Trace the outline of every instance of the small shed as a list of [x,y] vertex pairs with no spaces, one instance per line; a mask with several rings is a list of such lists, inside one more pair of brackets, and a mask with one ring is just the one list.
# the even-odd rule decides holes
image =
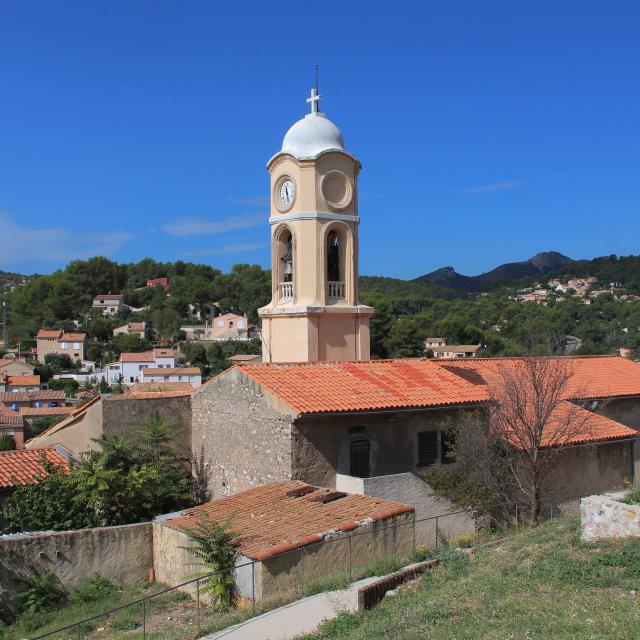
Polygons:
[[[302,591],[308,585],[323,578],[337,574],[349,574],[350,566],[355,576],[357,568],[383,557],[407,558],[415,548],[414,510],[411,506],[374,497],[347,493],[321,488],[299,481],[268,483],[182,512],[156,518],[153,525],[155,580],[173,585],[185,582],[203,569],[194,563],[194,556],[185,547],[194,546],[186,531],[196,526],[202,517],[223,524],[231,518],[231,529],[237,534],[240,554],[234,576],[238,593],[242,598],[260,600]],[[185,592],[196,593],[195,583],[182,588]]]

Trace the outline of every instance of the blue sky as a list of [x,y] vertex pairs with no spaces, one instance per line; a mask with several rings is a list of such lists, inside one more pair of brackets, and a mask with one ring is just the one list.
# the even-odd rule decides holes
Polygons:
[[468,275],[554,248],[574,258],[640,253],[640,3],[631,1],[445,2],[314,2],[108,1],[2,2],[0,14],[0,270],[49,272],[74,258],[100,254],[122,261],[143,259],[203,261],[225,270],[238,261],[268,265],[267,159],[278,150],[287,128],[306,113],[314,60],[320,60],[321,107],[342,130],[347,148],[361,159],[361,273],[410,278],[448,264]]

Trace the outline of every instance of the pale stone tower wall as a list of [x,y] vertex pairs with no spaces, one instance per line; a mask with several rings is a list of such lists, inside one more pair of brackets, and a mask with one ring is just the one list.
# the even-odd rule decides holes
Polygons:
[[[317,108],[318,95],[312,91],[312,112],[291,127],[284,140],[282,150],[269,161],[267,167],[271,175],[270,217],[272,256],[272,301],[259,311],[262,321],[262,353],[264,362],[294,362],[334,360],[369,360],[369,321],[374,312],[373,308],[360,304],[358,289],[358,199],[357,180],[361,165],[357,158],[346,151],[340,132]],[[329,247],[331,242],[340,246],[332,251]]]

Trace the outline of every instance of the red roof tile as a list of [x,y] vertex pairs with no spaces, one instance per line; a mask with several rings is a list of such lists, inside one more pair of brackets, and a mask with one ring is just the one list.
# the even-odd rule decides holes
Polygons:
[[[608,398],[630,396],[640,396],[640,364],[619,356],[580,356],[555,358],[566,362],[573,375],[568,385],[566,397],[587,399]],[[523,362],[523,358],[475,358],[469,359],[441,360],[437,362],[439,366],[475,385],[488,385],[499,380],[501,367],[517,367]]]
[[42,465],[43,460],[62,467],[68,470],[68,460],[54,448],[30,449],[24,449],[4,452],[0,452],[0,489],[6,489],[21,485],[33,484],[42,480],[46,474]]
[[68,333],[64,333],[59,339],[59,341],[64,342],[82,342],[86,339],[86,334],[81,332],[70,332]]
[[39,374],[34,376],[7,376],[7,384],[11,386],[36,386],[40,385],[40,378]]
[[52,330],[48,330],[42,329],[37,332],[36,339],[57,339],[62,333],[61,329]]
[[9,403],[14,402],[37,400],[65,400],[65,393],[61,390],[42,390],[40,391],[28,391],[6,392],[0,392],[0,402],[5,402]]
[[327,413],[357,411],[370,411],[387,409],[433,407],[469,404],[488,401],[488,394],[486,389],[470,383],[427,359],[401,359],[355,362],[330,362],[254,365],[236,365],[237,369],[248,376],[299,414]]
[[69,414],[75,411],[76,407],[66,406],[64,407],[43,407],[39,408],[33,407],[20,407],[18,411],[20,415],[29,417],[52,416],[57,416]]
[[[180,516],[162,521],[165,525],[180,529],[190,529],[197,525],[203,512],[212,521],[222,524],[232,518],[231,529],[238,534],[240,545],[239,550],[245,556],[263,560],[287,551],[321,541],[326,534],[352,530],[361,525],[382,520],[414,511],[414,507],[369,496],[354,494],[340,494],[298,481],[288,481],[259,486],[182,512]],[[322,499],[338,498],[323,503]]]
[[120,353],[120,362],[137,362],[141,363],[150,362],[155,362],[154,356],[152,352],[145,352],[141,353]]

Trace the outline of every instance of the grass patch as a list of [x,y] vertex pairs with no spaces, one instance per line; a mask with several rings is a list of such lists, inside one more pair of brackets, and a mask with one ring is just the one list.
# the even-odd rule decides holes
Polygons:
[[636,488],[627,492],[620,501],[624,503],[632,505],[636,505],[640,504],[640,488]]
[[632,539],[614,542],[583,543],[580,539],[580,526],[578,518],[563,518],[511,533],[500,545],[478,549],[470,556],[448,547],[437,552],[442,565],[425,573],[421,580],[364,614],[344,614],[322,626],[317,633],[307,636],[306,640],[416,640],[421,637],[436,640],[484,638],[521,640],[538,638],[607,639],[640,640],[640,539]]

